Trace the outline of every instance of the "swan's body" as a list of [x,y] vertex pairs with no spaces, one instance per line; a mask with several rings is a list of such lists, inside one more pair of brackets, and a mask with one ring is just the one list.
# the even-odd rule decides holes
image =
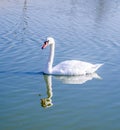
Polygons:
[[50,54],[49,59],[47,65],[47,66],[44,71],[45,74],[62,75],[84,75],[93,73],[103,64],[93,64],[86,62],[75,60],[70,60],[64,61],[53,67],[52,68],[54,58],[55,42],[53,38],[49,37],[48,36],[47,41],[45,41],[42,47],[43,50],[47,45],[50,45]]
[[55,74],[60,75],[58,74],[65,75],[84,75],[92,73],[96,71],[101,65],[102,64],[98,64],[94,65],[86,62],[74,60],[67,60],[69,61],[65,61],[60,63],[54,67],[53,68],[53,74]]

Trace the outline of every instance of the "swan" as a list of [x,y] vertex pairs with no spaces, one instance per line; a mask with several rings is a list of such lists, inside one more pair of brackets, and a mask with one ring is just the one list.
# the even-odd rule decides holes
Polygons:
[[78,60],[70,60],[64,61],[53,67],[54,56],[55,48],[55,42],[54,38],[50,37],[47,37],[47,39],[42,46],[41,50],[42,49],[43,49],[47,47],[49,44],[50,46],[50,52],[48,60],[47,65],[43,73],[45,74],[58,75],[69,75],[67,76],[74,75],[85,75],[94,73],[98,68],[102,66],[102,64],[93,64],[86,62]]

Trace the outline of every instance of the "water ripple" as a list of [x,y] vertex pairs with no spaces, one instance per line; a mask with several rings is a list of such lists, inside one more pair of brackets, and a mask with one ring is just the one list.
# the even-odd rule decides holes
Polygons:
[[[4,0],[0,2],[0,86],[1,97],[0,101],[1,105],[0,108],[2,125],[1,129],[35,129],[70,129],[92,129],[97,128],[113,130],[119,127],[119,97],[120,88],[119,90],[120,64],[119,56],[120,44],[120,36],[119,38],[120,30],[120,1],[116,0],[111,1],[99,0],[80,0],[82,1],[66,0],[44,0],[46,1],[38,0]],[[55,37],[56,45],[54,65],[64,60],[73,59],[81,60],[93,63],[104,63],[104,66],[98,71],[104,79],[100,81],[92,80],[80,85],[65,85],[61,83],[53,78],[53,100],[54,104],[52,108],[43,110],[40,106],[40,97],[36,96],[41,92],[42,96],[46,94],[46,90],[45,83],[43,79],[42,72],[45,66],[49,53],[49,48],[41,51],[41,46],[47,36]],[[63,124],[58,127],[60,121]],[[66,122],[62,121],[66,120]]]

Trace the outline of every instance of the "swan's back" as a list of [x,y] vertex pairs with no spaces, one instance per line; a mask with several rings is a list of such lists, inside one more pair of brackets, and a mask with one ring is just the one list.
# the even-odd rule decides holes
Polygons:
[[93,73],[103,64],[93,64],[86,62],[75,60],[66,60],[68,61],[64,61],[60,63],[54,67],[53,66],[52,74],[59,75],[83,75]]

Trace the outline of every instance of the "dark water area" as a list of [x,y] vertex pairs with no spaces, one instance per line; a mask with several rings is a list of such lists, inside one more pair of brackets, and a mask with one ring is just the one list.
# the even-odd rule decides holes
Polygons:
[[[0,129],[3,130],[34,130],[32,129],[39,130],[83,130],[120,130],[120,108],[120,104],[119,100],[120,96],[120,55],[119,57],[120,51],[120,0],[59,0],[2,0],[0,2]],[[51,36],[55,38],[56,46],[54,64],[55,65],[62,61],[71,59],[80,60],[92,63],[103,63],[104,65],[99,69],[95,75],[79,76],[58,76],[44,75],[43,72],[49,53],[49,48],[41,50],[42,45],[47,36]]]

